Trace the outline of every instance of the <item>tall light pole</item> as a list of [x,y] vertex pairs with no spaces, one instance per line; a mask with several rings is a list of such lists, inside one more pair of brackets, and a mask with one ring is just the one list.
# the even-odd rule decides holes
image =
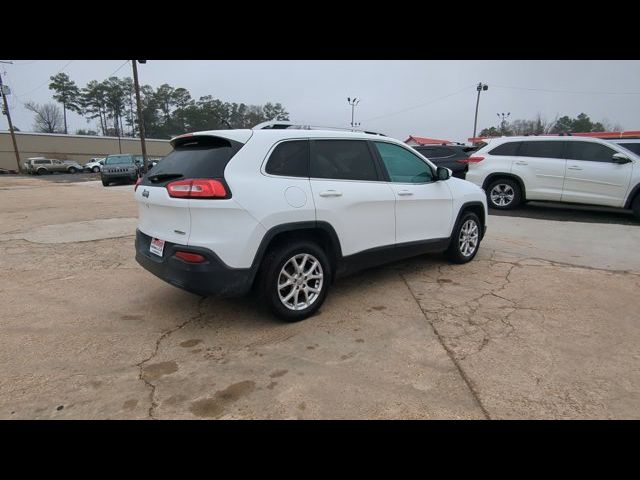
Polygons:
[[352,100],[349,96],[347,99],[352,108],[351,124],[352,129],[352,131],[355,127],[360,125],[360,123],[355,123],[354,119],[354,115],[355,107],[356,106],[360,103],[360,99],[355,98],[355,96]]
[[[11,136],[17,163],[18,171],[20,174],[22,171],[17,144],[13,126],[6,96],[7,96],[3,82],[1,72],[0,74],[0,95],[2,96],[4,105],[3,112],[7,117],[10,133]],[[0,63],[4,63],[13,64],[13,62],[7,61],[2,61]]]
[[481,91],[485,91],[488,90],[488,85],[484,84],[481,81],[477,86],[477,92],[478,90],[477,99],[475,112],[474,127],[473,134],[473,138],[477,137],[476,136],[477,119],[478,113],[479,104],[480,96]]
[[501,118],[500,127],[500,132],[502,136],[504,136],[505,130],[505,126],[507,122],[506,119],[510,116],[510,112],[506,113],[508,114],[502,113],[497,113],[497,117]]
[[[137,68],[136,64],[136,60],[132,60],[132,64],[134,80],[134,87],[136,96],[138,119],[138,124],[141,142],[141,147],[143,158],[143,167],[144,173],[148,173],[148,162],[146,150],[145,138],[144,123],[142,113],[142,107],[141,103]],[[146,59],[138,61],[142,64],[146,63]]]

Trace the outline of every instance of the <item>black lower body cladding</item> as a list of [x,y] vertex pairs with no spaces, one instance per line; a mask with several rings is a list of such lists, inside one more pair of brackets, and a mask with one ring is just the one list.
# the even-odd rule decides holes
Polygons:
[[[195,294],[206,296],[216,294],[233,297],[243,295],[249,292],[255,275],[253,269],[240,269],[229,267],[213,252],[207,249],[182,245],[169,242],[165,242],[163,256],[160,257],[150,252],[151,237],[137,229],[136,234],[136,261],[144,268],[166,282]],[[201,254],[206,258],[205,262],[196,264],[185,262],[173,256],[177,250]]]

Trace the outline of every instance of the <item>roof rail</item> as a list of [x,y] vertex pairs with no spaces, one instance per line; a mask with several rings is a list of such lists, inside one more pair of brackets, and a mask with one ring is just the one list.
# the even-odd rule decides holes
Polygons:
[[333,130],[357,132],[375,135],[386,136],[382,133],[370,131],[352,129],[351,128],[324,126],[310,125],[298,124],[288,121],[271,120],[273,121],[266,121],[252,127],[253,130],[264,129],[285,129],[308,130]]

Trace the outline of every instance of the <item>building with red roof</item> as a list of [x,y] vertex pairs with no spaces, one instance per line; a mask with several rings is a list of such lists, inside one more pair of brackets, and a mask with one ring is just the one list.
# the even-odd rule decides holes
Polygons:
[[412,146],[423,145],[435,145],[452,144],[453,142],[447,140],[443,140],[431,138],[421,137],[410,135],[405,143]]

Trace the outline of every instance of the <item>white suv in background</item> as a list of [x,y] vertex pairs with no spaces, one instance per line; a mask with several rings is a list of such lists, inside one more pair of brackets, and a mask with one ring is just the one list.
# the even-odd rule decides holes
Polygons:
[[489,140],[487,145],[478,150],[468,159],[469,169],[465,179],[485,189],[489,206],[498,209],[511,209],[528,200],[540,200],[608,206],[633,209],[635,215],[640,219],[640,157],[632,152],[615,143],[593,138],[560,136],[556,137],[503,137]]
[[173,151],[137,182],[135,196],[139,206],[139,219],[136,237],[136,260],[147,270],[175,286],[200,294],[245,295],[254,285],[275,314],[291,322],[311,316],[323,303],[329,286],[336,277],[381,263],[435,251],[444,251],[453,263],[466,263],[475,257],[486,228],[487,209],[484,191],[470,183],[450,176],[449,169],[438,168],[406,144],[377,134],[288,128],[208,131],[179,136],[172,140]]

